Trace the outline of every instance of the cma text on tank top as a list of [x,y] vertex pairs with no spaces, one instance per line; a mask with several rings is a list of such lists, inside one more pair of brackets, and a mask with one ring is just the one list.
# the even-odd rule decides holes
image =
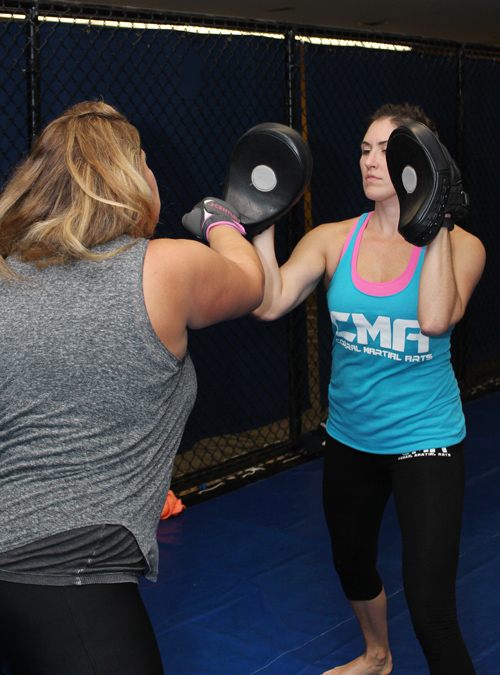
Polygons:
[[357,258],[362,235],[372,213],[361,216],[348,237],[342,256],[327,293],[328,307],[334,333],[331,378],[329,388],[329,417],[326,430],[332,437],[349,446],[363,451],[382,454],[394,454],[430,448],[444,447],[460,442],[465,437],[465,425],[458,387],[450,360],[450,338],[452,329],[437,337],[428,337],[421,333],[417,318],[418,290],[425,249],[414,247],[408,266],[401,276],[389,282],[378,283],[365,281],[357,274]]

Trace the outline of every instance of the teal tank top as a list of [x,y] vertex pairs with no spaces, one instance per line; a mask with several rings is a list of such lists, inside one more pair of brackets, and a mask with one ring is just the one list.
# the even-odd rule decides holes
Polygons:
[[417,319],[418,290],[425,249],[414,247],[408,266],[401,276],[389,282],[378,283],[365,281],[357,274],[357,260],[360,242],[371,213],[365,213],[358,220],[347,239],[341,259],[327,291],[327,302],[333,329],[332,369],[329,387],[329,416],[326,430],[335,439],[358,450],[380,454],[396,454],[426,449],[447,447],[462,441],[465,435],[465,424],[458,386],[450,360],[450,340],[452,329],[435,338],[422,335]]

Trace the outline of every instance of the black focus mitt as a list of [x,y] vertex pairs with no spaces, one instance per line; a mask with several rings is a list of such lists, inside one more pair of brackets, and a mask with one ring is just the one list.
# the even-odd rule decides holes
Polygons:
[[313,161],[308,145],[299,133],[290,127],[277,123],[262,123],[252,128],[239,138],[232,151],[229,168],[224,186],[223,199],[239,211],[241,222],[250,238],[262,232],[286,214],[303,195],[310,181]]
[[460,170],[446,149],[432,131],[425,125],[419,122],[411,122],[397,128],[391,133],[387,145],[386,154],[388,170],[400,204],[399,232],[409,243],[421,247],[426,246],[437,234],[442,226],[453,229],[455,222],[459,222],[465,218],[469,203],[468,196],[463,189]]

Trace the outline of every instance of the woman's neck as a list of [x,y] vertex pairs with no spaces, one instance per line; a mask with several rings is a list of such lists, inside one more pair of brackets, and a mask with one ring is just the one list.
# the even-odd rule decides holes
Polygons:
[[389,237],[400,236],[398,231],[399,217],[400,211],[399,202],[395,196],[394,198],[375,203],[374,210],[367,227],[373,230],[377,230],[382,237]]

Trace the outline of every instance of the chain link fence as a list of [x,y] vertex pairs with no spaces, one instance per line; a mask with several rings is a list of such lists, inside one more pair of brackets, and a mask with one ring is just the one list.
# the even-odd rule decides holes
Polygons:
[[[358,167],[359,147],[367,116],[383,103],[407,101],[421,106],[436,123],[442,140],[460,164],[472,205],[467,227],[484,241],[490,261],[465,317],[454,333],[453,360],[464,399],[500,388],[498,281],[494,263],[500,240],[497,221],[495,155],[499,144],[500,50],[469,44],[273,23],[250,22],[79,4],[0,2],[0,177],[5,181],[12,167],[25,155],[38,131],[67,107],[81,100],[101,98],[121,110],[138,128],[163,201],[157,237],[185,237],[180,217],[205,195],[221,196],[232,147],[242,134],[257,123],[275,121],[295,127],[308,139],[314,158],[313,178],[305,197],[277,227],[277,257],[282,263],[303,233],[321,222],[341,220],[370,209],[362,190]],[[323,287],[290,315],[268,325],[247,317],[190,334],[190,351],[198,371],[199,393],[175,463],[173,486],[178,494],[189,494],[228,475],[241,475],[295,456],[303,434],[315,430],[327,414],[327,389],[332,335]]]

